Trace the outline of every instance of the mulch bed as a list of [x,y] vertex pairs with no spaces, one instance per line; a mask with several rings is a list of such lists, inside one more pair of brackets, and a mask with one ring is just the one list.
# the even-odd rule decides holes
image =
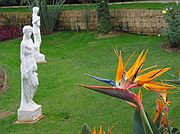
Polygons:
[[168,52],[173,52],[180,53],[180,44],[179,47],[172,47],[171,44],[167,43],[165,43],[161,45],[161,48]]
[[0,111],[0,119],[7,117],[14,114],[13,112],[4,111]]
[[117,36],[123,33],[119,32],[113,31],[113,32],[108,33],[110,34],[97,34],[96,38],[109,38],[115,36]]
[[1,68],[0,69],[0,95],[6,90],[7,86],[7,75],[5,70]]
[[[0,95],[2,95],[7,88],[7,76],[6,71],[2,68],[0,66]],[[9,116],[15,113],[12,112],[4,111],[0,111],[0,119],[1,119]]]

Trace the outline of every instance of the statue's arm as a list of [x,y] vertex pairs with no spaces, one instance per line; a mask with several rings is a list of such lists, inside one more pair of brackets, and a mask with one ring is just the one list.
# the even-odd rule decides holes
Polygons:
[[33,24],[37,23],[40,19],[40,17],[38,15],[37,17],[33,17],[33,19],[32,24]]
[[23,79],[26,79],[27,77],[27,71],[26,66],[26,62],[24,56],[25,58],[25,47],[23,43],[21,43],[21,51],[20,55],[21,61],[21,71]]

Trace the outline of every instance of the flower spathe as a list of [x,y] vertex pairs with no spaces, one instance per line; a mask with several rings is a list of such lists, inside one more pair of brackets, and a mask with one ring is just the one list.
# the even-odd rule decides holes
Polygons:
[[[171,68],[169,68],[156,69],[145,73],[144,72],[152,68],[156,67],[157,66],[153,66],[143,69],[142,70],[148,51],[149,50],[145,51],[143,50],[139,55],[129,70],[126,71],[126,66],[127,68],[128,63],[134,55],[135,53],[132,54],[124,64],[121,51],[120,51],[119,55],[116,50],[114,50],[116,55],[118,58],[118,64],[115,82],[113,80],[105,79],[94,76],[87,74],[91,77],[95,79],[106,83],[112,86],[90,86],[82,84],[80,86],[91,89],[98,92],[111,96],[128,101],[128,102],[133,104],[137,106],[139,110],[143,109],[143,106],[140,99],[141,97],[139,98],[135,93],[130,91],[131,88],[142,87],[143,87],[148,90],[154,92],[160,92],[160,93],[174,88],[174,86],[166,84],[164,84],[160,82],[154,82],[153,80],[170,69]],[[140,96],[142,96],[142,92],[141,94]]]

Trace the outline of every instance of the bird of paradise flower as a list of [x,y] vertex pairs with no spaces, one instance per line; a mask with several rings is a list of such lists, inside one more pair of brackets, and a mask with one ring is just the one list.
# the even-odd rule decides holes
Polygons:
[[118,64],[115,83],[113,80],[112,80],[100,78],[92,75],[86,74],[93,78],[99,81],[101,81],[110,85],[112,86],[92,86],[81,84],[79,85],[81,86],[101,93],[127,101],[129,104],[137,108],[139,112],[142,123],[144,129],[144,133],[149,134],[153,134],[154,130],[150,124],[150,123],[146,114],[141,100],[142,96],[141,90],[137,95],[129,89],[139,87],[143,87],[149,91],[154,92],[162,93],[165,91],[172,90],[170,89],[176,88],[172,85],[165,84],[161,82],[154,82],[153,80],[169,70],[171,68],[165,68],[157,69],[144,73],[146,71],[152,68],[157,67],[155,66],[151,66],[147,68],[143,69],[142,70],[145,61],[148,50],[146,51],[143,50],[139,55],[134,63],[128,71],[126,71],[126,68],[128,63],[131,59],[135,53],[132,54],[125,63],[125,65],[123,62],[121,50],[119,54],[117,50],[113,50],[118,58]]

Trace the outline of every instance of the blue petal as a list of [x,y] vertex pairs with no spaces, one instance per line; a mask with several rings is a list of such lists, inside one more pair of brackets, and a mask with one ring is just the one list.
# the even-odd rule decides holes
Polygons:
[[170,73],[168,73],[168,74],[177,80],[179,80],[179,78],[174,75]]
[[101,78],[88,74],[84,73],[89,76],[90,76],[90,77],[102,82],[106,83],[113,86],[116,86],[116,83],[112,80]]

